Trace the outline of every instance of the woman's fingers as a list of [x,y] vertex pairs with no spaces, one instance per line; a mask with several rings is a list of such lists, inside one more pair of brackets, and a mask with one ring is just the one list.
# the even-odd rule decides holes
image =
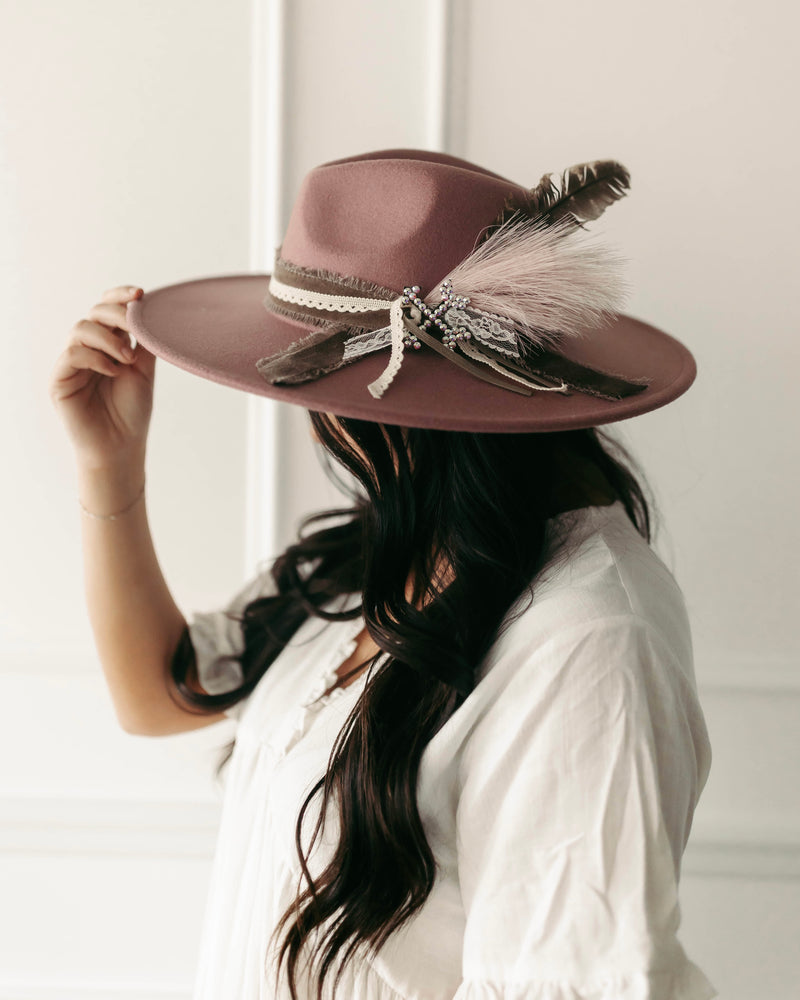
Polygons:
[[143,295],[140,286],[119,286],[105,291],[101,301],[90,309],[87,316],[73,325],[69,343],[58,359],[54,369],[52,394],[56,397],[68,396],[86,384],[89,371],[114,378],[124,369],[120,365],[132,365],[141,357],[145,374],[149,371],[152,380],[152,359],[143,357],[142,350],[131,347],[126,315],[127,303]]
[[91,307],[87,313],[85,318],[104,324],[111,328],[120,330],[127,334],[129,333],[127,318],[127,310],[126,305],[115,303],[98,303]]
[[78,343],[72,343],[60,355],[54,368],[52,381],[53,393],[57,396],[63,396],[63,391],[58,391],[79,373],[90,370],[105,376],[116,377],[122,370],[113,359],[103,352]]
[[132,363],[136,357],[136,353],[130,346],[127,333],[118,333],[102,323],[93,321],[89,319],[81,319],[73,328],[72,344],[77,344],[103,351],[119,361],[125,363]]
[[104,303],[126,303],[139,297],[143,290],[138,286],[119,286],[106,290],[103,294],[101,300]]

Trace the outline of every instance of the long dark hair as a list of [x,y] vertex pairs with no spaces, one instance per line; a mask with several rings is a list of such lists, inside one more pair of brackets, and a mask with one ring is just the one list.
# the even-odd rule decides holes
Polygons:
[[[279,951],[278,976],[285,962],[291,997],[297,1000],[297,961],[313,930],[323,928],[312,956],[319,1000],[326,977],[336,969],[334,991],[345,966],[362,947],[374,955],[396,929],[423,905],[433,886],[437,866],[417,809],[416,789],[421,757],[427,744],[473,689],[476,669],[494,643],[513,603],[527,591],[532,601],[536,577],[555,552],[546,524],[572,489],[573,497],[593,478],[612,499],[619,499],[640,535],[651,541],[651,507],[627,450],[598,428],[539,434],[468,433],[398,427],[311,412],[311,423],[329,459],[334,459],[355,478],[351,507],[318,513],[304,520],[297,540],[276,559],[272,571],[278,594],[252,601],[241,616],[245,648],[240,659],[244,680],[234,692],[218,695],[199,694],[191,683],[192,649],[186,632],[172,664],[173,678],[185,700],[197,709],[219,711],[246,697],[308,616],[339,620],[363,615],[369,634],[381,652],[369,662],[366,686],[333,745],[326,771],[303,802],[294,835],[306,886],[275,927],[273,942],[285,932]],[[314,880],[307,865],[330,803],[338,810],[340,840],[326,869]],[[300,840],[304,815],[320,790],[323,798],[309,847]],[[362,606],[340,614],[325,609],[333,597],[360,592]]]

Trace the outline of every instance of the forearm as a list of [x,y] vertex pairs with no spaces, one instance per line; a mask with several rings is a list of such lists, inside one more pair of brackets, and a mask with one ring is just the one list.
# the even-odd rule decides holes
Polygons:
[[[208,716],[194,716],[176,704],[170,692],[169,664],[186,623],[164,580],[150,533],[145,502],[142,498],[114,521],[81,514],[86,602],[95,642],[120,724],[129,732],[153,734],[175,732],[213,722]],[[144,456],[114,468],[80,468],[78,476],[79,499],[85,508],[97,514],[109,514],[125,509],[140,491],[144,480]]]

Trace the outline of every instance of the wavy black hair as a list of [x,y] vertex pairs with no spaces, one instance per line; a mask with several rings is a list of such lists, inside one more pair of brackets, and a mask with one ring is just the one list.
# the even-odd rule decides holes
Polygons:
[[[335,969],[334,992],[346,964],[362,949],[374,955],[392,933],[423,905],[433,886],[437,864],[425,836],[416,801],[417,780],[423,749],[473,689],[477,668],[507,623],[509,608],[526,592],[534,599],[534,585],[545,564],[568,556],[567,537],[557,544],[546,521],[562,510],[619,499],[640,535],[651,542],[651,506],[629,453],[605,432],[594,428],[551,433],[473,433],[398,427],[311,412],[311,421],[331,472],[349,492],[354,505],[306,517],[297,539],[275,561],[271,571],[278,593],[252,601],[240,616],[245,647],[240,659],[243,683],[231,693],[211,695],[197,691],[191,642],[186,631],[172,663],[172,676],[182,696],[195,710],[220,711],[247,696],[308,616],[337,620],[363,616],[369,634],[381,652],[369,661],[366,685],[334,744],[326,771],[304,800],[294,834],[305,886],[274,929],[273,944],[281,937],[277,977],[285,966],[291,997],[297,1000],[298,961],[314,930],[322,933],[309,959],[319,999],[326,979]],[[307,863],[330,803],[338,810],[340,840],[326,868],[314,880]],[[319,792],[323,796],[310,845],[304,847],[300,836],[304,815]],[[337,595],[361,593],[361,607],[338,613],[325,609]],[[332,459],[352,474],[355,487],[339,479]]]

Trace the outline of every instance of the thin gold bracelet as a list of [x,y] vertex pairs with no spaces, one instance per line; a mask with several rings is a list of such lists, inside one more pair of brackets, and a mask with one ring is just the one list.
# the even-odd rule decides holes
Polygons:
[[112,514],[105,515],[92,512],[85,507],[78,497],[78,502],[81,509],[87,516],[100,520],[115,520],[129,511],[143,498],[145,490],[145,483],[135,498],[124,508]]

